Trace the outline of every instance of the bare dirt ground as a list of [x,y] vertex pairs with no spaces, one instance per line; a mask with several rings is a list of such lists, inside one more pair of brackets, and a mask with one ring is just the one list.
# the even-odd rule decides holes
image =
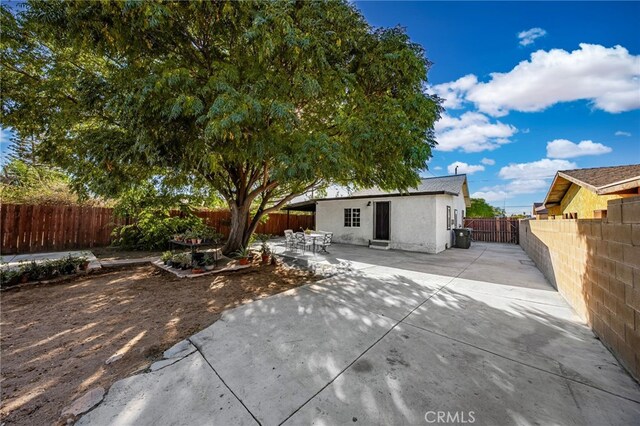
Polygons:
[[[152,361],[161,357],[162,352],[177,342],[215,322],[223,310],[293,288],[315,279],[309,272],[278,266],[262,266],[255,264],[252,268],[238,272],[192,279],[179,279],[152,266],[142,266],[104,272],[57,285],[40,285],[2,292],[0,317],[1,335],[1,421],[9,425],[42,425],[56,423],[63,408],[92,388],[100,385],[106,389],[116,381],[147,368]],[[125,353],[121,359],[108,365],[104,362],[115,353]]]

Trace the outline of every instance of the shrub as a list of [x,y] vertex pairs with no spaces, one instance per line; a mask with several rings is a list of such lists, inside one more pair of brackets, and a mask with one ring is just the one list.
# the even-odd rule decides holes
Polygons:
[[112,244],[125,249],[142,250],[156,250],[168,248],[169,242],[173,235],[183,233],[190,229],[201,225],[202,221],[200,218],[193,216],[184,217],[170,216],[169,211],[152,208],[144,210],[137,215],[135,224],[125,225],[116,227],[112,233]]
[[4,288],[12,286],[18,284],[22,272],[15,270],[8,270],[4,269],[0,271],[0,287]]
[[55,277],[59,275],[70,275],[76,273],[80,267],[84,265],[88,260],[84,257],[65,256],[64,258],[37,263],[35,261],[22,263],[17,269],[12,270],[4,269],[0,271],[1,287],[7,287],[15,285],[19,283],[22,277],[26,275],[28,281],[32,281],[47,280]]

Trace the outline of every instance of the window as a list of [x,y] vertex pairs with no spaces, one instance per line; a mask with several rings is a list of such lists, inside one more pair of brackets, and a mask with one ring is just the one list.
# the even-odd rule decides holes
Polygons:
[[451,228],[451,206],[447,206],[447,218],[446,216],[447,224],[447,230],[450,230]]
[[454,209],[454,219],[453,226],[456,227],[458,226],[458,210],[456,209]]
[[359,208],[344,208],[344,227],[360,227],[361,217]]

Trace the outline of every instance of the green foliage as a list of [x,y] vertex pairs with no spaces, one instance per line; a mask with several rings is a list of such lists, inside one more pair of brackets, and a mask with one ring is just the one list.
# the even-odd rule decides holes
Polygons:
[[179,253],[174,255],[172,259],[173,265],[173,267],[186,269],[186,268],[190,267],[192,262],[190,254],[186,253]]
[[22,277],[26,277],[27,281],[31,281],[48,280],[63,275],[70,275],[75,273],[86,265],[87,261],[86,257],[79,257],[70,255],[59,259],[40,262],[24,262],[16,269],[4,269],[0,270],[0,286],[7,287],[20,283]]
[[135,215],[133,224],[115,227],[112,233],[112,244],[125,249],[136,250],[156,250],[168,248],[169,241],[174,234],[186,232],[190,228],[200,226],[202,222],[200,218],[193,216],[182,217],[170,215],[169,211],[157,208],[146,208]]
[[372,29],[353,5],[345,1],[317,2],[264,1],[260,2],[55,2],[31,0],[17,17],[2,7],[1,82],[3,88],[1,125],[14,128],[21,136],[41,135],[40,152],[73,175],[74,185],[88,192],[113,197],[151,180],[159,178],[163,187],[203,191],[208,197],[222,196],[232,211],[232,231],[225,252],[245,245],[261,218],[300,193],[328,182],[395,189],[415,186],[435,143],[432,127],[442,111],[437,101],[424,93],[429,65],[422,47],[410,41],[403,28]]
[[161,257],[161,261],[162,261],[165,263],[172,259],[173,255],[174,254],[170,251],[164,251]]
[[36,148],[38,143],[38,139],[32,136],[28,136],[24,137],[13,137],[10,142],[7,158],[12,161],[17,160],[21,161],[29,165],[34,166],[38,165],[42,163],[36,151]]
[[[190,202],[198,198],[171,188],[164,187],[161,180],[149,180],[131,188],[122,193],[114,208],[115,215],[129,218],[132,224],[115,227],[112,234],[112,244],[123,248],[137,250],[157,250],[167,248],[170,240],[177,234],[189,234],[189,238],[220,238],[215,229],[206,226],[201,219],[195,216],[193,210],[190,206]],[[175,213],[171,214],[172,209]]]
[[468,209],[466,213],[466,217],[473,218],[488,218],[499,217],[504,216],[504,210],[500,208],[489,205],[484,199],[480,198],[471,198],[471,205]]
[[206,266],[208,266],[215,265],[216,261],[214,255],[211,253],[207,252],[204,256],[204,259],[203,259]]
[[249,247],[245,247],[238,250],[233,253],[234,257],[238,258],[238,259],[242,258],[246,258],[250,257],[251,253],[251,251]]
[[9,162],[2,169],[0,180],[0,195],[4,203],[22,204],[67,205],[92,203],[96,200],[82,200],[71,190],[69,176],[57,169],[43,165],[33,165],[17,159]]

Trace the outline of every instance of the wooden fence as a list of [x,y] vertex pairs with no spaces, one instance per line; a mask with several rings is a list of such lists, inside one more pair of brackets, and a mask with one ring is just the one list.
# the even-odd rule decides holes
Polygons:
[[472,237],[474,241],[494,242],[519,244],[519,220],[511,218],[465,218],[464,226],[468,228],[473,228]]
[[[127,219],[114,216],[113,209],[96,207],[1,204],[0,209],[0,222],[1,242],[0,253],[4,254],[55,251],[107,246],[111,243],[111,232],[115,226],[132,223]],[[290,215],[286,213],[270,214],[267,221],[259,225],[255,232],[282,235],[285,229],[314,228],[314,215]],[[229,211],[200,211],[195,213],[207,223],[228,237],[231,216]]]

